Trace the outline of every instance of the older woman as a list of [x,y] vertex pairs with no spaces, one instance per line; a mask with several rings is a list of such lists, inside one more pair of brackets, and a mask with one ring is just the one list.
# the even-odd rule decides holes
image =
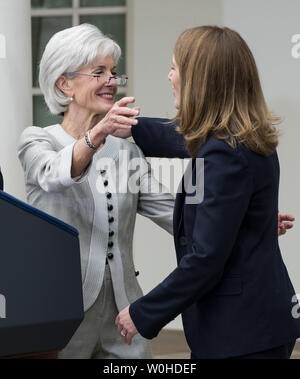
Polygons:
[[[27,194],[29,203],[75,226],[79,231],[81,255],[85,317],[81,325],[69,344],[60,354],[60,358],[151,358],[148,342],[142,337],[136,339],[131,349],[126,349],[115,328],[114,321],[119,311],[142,295],[136,276],[132,254],[132,241],[137,212],[150,218],[172,234],[172,219],[174,199],[152,177],[141,152],[134,144],[116,137],[120,136],[138,121],[131,117],[139,115],[138,108],[129,109],[126,105],[134,102],[134,98],[125,98],[114,104],[118,86],[126,83],[127,78],[116,74],[116,67],[120,54],[120,47],[92,25],[85,24],[59,32],[53,36],[46,47],[40,66],[40,86],[50,111],[54,114],[63,114],[63,123],[43,128],[29,127],[22,134],[19,147],[19,158],[24,169]],[[126,188],[129,180],[131,188]]]

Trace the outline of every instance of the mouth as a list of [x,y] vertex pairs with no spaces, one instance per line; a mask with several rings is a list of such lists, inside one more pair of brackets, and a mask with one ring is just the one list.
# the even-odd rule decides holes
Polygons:
[[109,101],[113,101],[115,96],[113,95],[115,94],[107,93],[101,93],[96,95],[102,99]]

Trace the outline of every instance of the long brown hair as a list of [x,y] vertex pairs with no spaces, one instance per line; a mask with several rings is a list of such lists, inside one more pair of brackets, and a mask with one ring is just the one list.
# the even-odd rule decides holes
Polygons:
[[251,150],[261,155],[268,156],[274,152],[278,144],[278,132],[273,125],[281,120],[270,113],[267,107],[262,90],[255,60],[248,46],[238,33],[228,28],[223,28],[212,26],[202,26],[187,30],[181,34],[176,43],[174,51],[174,57],[179,70],[181,81],[181,97],[179,110],[175,119],[180,120],[180,125],[177,129],[185,138],[187,150],[195,158],[200,147],[210,135],[225,141],[235,148],[238,143],[243,143]]

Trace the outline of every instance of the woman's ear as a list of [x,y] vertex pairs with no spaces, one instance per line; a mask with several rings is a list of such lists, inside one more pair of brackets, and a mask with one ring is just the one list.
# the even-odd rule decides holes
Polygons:
[[70,82],[66,77],[62,75],[56,82],[56,86],[64,93],[66,97],[70,98],[73,96],[73,92],[71,86],[70,87]]

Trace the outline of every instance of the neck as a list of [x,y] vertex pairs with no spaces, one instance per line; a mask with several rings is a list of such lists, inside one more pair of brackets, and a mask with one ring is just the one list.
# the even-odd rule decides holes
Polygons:
[[83,110],[84,111],[76,111],[69,109],[68,113],[65,113],[63,121],[61,125],[67,133],[77,140],[83,138],[87,131],[92,129],[101,119],[103,115],[96,114],[92,114]]

